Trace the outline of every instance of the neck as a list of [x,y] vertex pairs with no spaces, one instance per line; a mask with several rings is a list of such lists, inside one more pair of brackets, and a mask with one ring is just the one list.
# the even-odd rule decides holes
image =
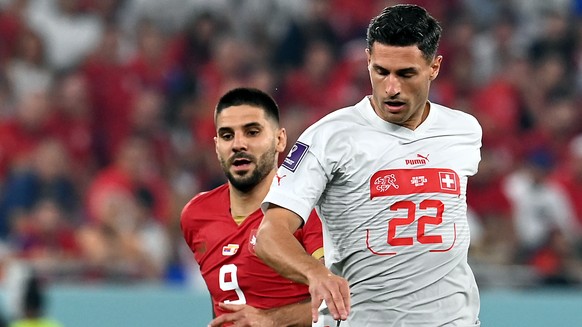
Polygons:
[[430,102],[427,101],[425,104],[424,109],[422,114],[421,119],[418,125],[417,126],[423,123],[427,118],[431,109]]
[[273,178],[274,178],[276,171],[272,170],[263,180],[249,191],[247,192],[243,192],[235,188],[229,183],[231,212],[233,217],[246,217],[256,211],[260,206],[263,200],[266,196],[269,190]]
[[414,119],[409,122],[409,124],[405,123],[403,126],[408,128],[414,131],[417,128],[426,120],[430,111],[430,103],[427,101],[424,106],[421,113],[418,118]]

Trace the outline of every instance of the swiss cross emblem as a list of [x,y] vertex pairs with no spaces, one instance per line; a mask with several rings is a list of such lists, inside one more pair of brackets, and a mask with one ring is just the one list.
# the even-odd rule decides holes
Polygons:
[[445,172],[439,172],[439,177],[440,185],[441,189],[446,190],[457,190],[457,182],[455,177],[456,177],[453,173]]

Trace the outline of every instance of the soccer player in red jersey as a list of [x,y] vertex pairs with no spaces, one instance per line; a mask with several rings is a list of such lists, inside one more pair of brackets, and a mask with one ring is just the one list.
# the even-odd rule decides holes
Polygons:
[[[284,128],[279,126],[279,108],[270,96],[259,90],[251,88],[238,88],[229,91],[220,98],[215,111],[216,136],[215,141],[217,156],[229,182],[210,191],[198,194],[182,209],[181,226],[184,238],[192,251],[211,295],[215,318],[208,326],[229,326],[234,323],[238,326],[311,326],[310,299],[308,287],[280,276],[257,257],[254,250],[256,232],[263,217],[260,205],[275,177],[280,180],[287,176],[276,176],[278,156],[286,147],[287,136]],[[308,253],[319,259],[323,257],[322,233],[320,219],[312,211],[312,217],[294,234]]]

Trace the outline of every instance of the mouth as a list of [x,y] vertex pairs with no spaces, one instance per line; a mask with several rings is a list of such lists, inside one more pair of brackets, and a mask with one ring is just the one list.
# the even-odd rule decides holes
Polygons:
[[386,100],[388,101],[384,101],[385,107],[387,108],[389,112],[393,113],[397,113],[403,110],[406,104],[405,102],[397,100]]
[[232,160],[231,166],[233,167],[235,172],[242,172],[246,171],[250,169],[253,162],[251,159],[245,158],[237,158]]

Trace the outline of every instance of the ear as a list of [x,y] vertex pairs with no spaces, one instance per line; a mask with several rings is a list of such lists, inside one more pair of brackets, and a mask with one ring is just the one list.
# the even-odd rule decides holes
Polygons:
[[219,155],[218,148],[218,138],[216,136],[213,138],[215,145],[215,151],[217,155]]
[[431,81],[435,79],[438,76],[443,58],[442,55],[437,55],[433,61],[432,61],[430,69],[431,69],[430,75],[429,77]]
[[287,136],[285,128],[279,128],[277,131],[277,141],[276,148],[277,152],[281,153],[282,152],[286,149],[287,141]]
[[367,59],[367,66],[368,70],[370,70],[371,56],[371,50],[370,48],[366,48],[365,50]]

